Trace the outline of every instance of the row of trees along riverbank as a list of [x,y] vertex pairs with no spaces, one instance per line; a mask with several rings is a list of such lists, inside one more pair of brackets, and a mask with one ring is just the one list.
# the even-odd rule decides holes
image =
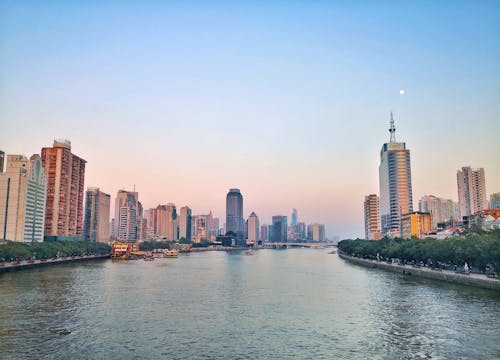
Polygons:
[[479,271],[484,272],[493,265],[495,269],[500,270],[500,229],[488,232],[471,233],[456,237],[440,240],[430,238],[422,239],[415,238],[409,239],[403,239],[397,238],[393,239],[385,238],[376,241],[372,240],[342,240],[338,245],[338,249],[348,255],[368,259],[377,259],[377,253],[381,260],[387,260],[395,258],[410,262],[438,265],[453,265],[462,266],[466,263]]
[[66,242],[43,242],[27,243],[10,241],[6,241],[5,243],[0,245],[0,261],[23,260],[28,260],[33,258],[40,259],[45,259],[66,256],[77,256],[99,254],[109,254],[111,250],[109,245],[104,243],[80,242],[64,241]]

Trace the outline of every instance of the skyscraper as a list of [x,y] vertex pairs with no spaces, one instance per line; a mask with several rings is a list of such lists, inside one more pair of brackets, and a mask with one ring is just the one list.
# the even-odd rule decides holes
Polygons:
[[68,140],[55,140],[52,148],[42,148],[42,163],[47,175],[48,181],[45,222],[45,236],[71,238],[80,237],[83,232],[83,207],[85,167],[86,161],[71,153],[71,142]]
[[260,231],[259,219],[255,212],[252,212],[249,217],[248,220],[248,241],[246,242],[256,245],[258,245],[259,237],[259,229]]
[[308,233],[307,237],[309,241],[318,242],[324,242],[325,240],[325,228],[324,224],[323,224],[314,223],[307,226],[307,233]]
[[380,212],[379,209],[379,197],[375,194],[372,194],[365,196],[364,205],[365,229],[365,239],[370,240],[377,240],[381,238]]
[[396,142],[394,120],[391,112],[390,130],[390,142],[383,144],[380,154],[379,176],[380,196],[380,208],[382,235],[392,235],[399,236],[401,231],[400,226],[401,215],[408,213],[413,212],[411,174],[410,157],[410,151],[404,142]]
[[32,242],[43,242],[47,184],[47,178],[41,162],[40,156],[36,154],[29,159],[22,155],[9,155],[7,158],[7,168],[5,172],[0,172],[0,228],[1,234],[0,239],[5,240]]
[[84,231],[83,237],[85,241],[96,242],[110,242],[110,236],[109,220],[110,214],[110,195],[103,192],[97,187],[89,187],[87,190],[85,195],[86,199],[85,208]]
[[244,239],[244,231],[243,208],[243,198],[241,193],[239,189],[230,189],[227,195],[226,200],[226,231],[235,233],[238,239]]
[[115,211],[114,232],[118,241],[127,241],[134,242],[138,240],[138,193],[123,190],[119,190],[115,202]]
[[471,167],[462,167],[462,169],[457,171],[457,181],[460,212],[462,217],[472,215],[479,211],[487,209],[488,205],[486,194],[484,168],[475,169],[471,169]]
[[296,209],[294,208],[292,212],[291,220],[291,224],[290,225],[294,227],[298,224],[297,223],[298,213]]
[[183,206],[185,207],[181,207],[180,211],[179,224],[179,237],[180,239],[184,238],[187,242],[191,242],[191,230],[192,224],[191,226],[192,218],[192,210],[187,206]]
[[272,216],[272,228],[271,241],[276,242],[287,242],[287,231],[288,227],[287,222],[287,216],[276,215],[278,216]]

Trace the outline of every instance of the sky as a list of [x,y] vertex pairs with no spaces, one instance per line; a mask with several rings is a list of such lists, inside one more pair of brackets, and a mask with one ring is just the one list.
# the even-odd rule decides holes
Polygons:
[[73,153],[87,160],[85,186],[97,186],[114,197],[118,189],[136,190],[145,209],[172,201],[179,207],[188,204],[196,215],[213,211],[216,216],[225,219],[225,197],[230,187],[242,189],[245,217],[255,210],[262,223],[270,224],[272,215],[290,215],[294,207],[299,211],[299,221],[325,223],[328,237],[364,237],[363,201],[366,194],[378,193],[379,152],[383,142],[388,142],[390,111],[394,113],[397,141],[405,141],[411,153],[414,208],[423,195],[429,194],[457,200],[456,172],[461,166],[484,167],[488,194],[500,190],[500,1],[49,1],[0,0],[0,149],[9,154],[32,154],[51,144],[55,138],[71,139]]

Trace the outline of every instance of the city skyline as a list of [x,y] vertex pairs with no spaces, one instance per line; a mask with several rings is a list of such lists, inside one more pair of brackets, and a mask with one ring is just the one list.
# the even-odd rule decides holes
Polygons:
[[[456,170],[463,167],[484,168],[487,196],[500,190],[500,168],[498,163],[500,124],[499,92],[500,54],[495,14],[499,13],[498,3],[454,4],[450,15],[450,3],[391,5],[315,4],[224,5],[219,3],[189,8],[185,5],[152,3],[138,10],[133,4],[122,5],[70,3],[38,4],[1,3],[0,49],[4,55],[0,60],[0,145],[5,154],[37,154],[55,138],[71,139],[74,153],[86,160],[85,187],[98,187],[114,197],[118,189],[137,189],[144,209],[171,202],[179,207],[187,204],[196,214],[212,211],[223,219],[225,212],[224,196],[229,188],[238,187],[245,194],[244,217],[254,211],[265,224],[277,213],[290,215],[292,208],[299,209],[301,220],[326,224],[327,236],[364,237],[362,200],[366,194],[378,193],[378,152],[382,143],[388,141],[387,126],[390,111],[394,111],[399,136],[411,150],[413,204],[426,194],[457,201]],[[31,129],[20,136],[19,128]],[[228,8],[232,16],[222,14]]]

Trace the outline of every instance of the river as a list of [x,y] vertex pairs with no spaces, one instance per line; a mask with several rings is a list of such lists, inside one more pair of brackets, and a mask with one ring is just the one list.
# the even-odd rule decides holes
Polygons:
[[258,250],[252,257],[240,252],[207,252],[182,254],[177,258],[159,259],[152,262],[104,260],[46,267],[0,274],[0,358],[9,359],[272,359],[496,359],[500,358],[500,296],[498,292],[411,277],[350,264],[320,249],[290,249],[286,250]]

